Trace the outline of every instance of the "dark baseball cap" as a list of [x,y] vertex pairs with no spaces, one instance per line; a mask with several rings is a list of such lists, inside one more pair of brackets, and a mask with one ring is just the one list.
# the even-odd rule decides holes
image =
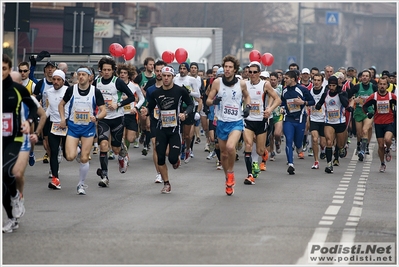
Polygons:
[[349,67],[348,66],[347,71],[354,71],[356,69],[353,67]]
[[388,76],[389,78],[390,74],[388,70],[384,70],[384,72],[383,70],[381,76]]
[[45,68],[49,66],[57,67],[56,63],[51,61],[48,61],[44,67]]

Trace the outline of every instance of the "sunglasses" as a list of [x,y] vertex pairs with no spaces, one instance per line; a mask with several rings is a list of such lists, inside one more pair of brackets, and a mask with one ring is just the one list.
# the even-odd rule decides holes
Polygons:
[[21,73],[24,72],[22,73],[26,73],[30,70],[23,70],[19,69],[19,72]]
[[259,71],[248,71],[249,74],[255,74],[259,73]]

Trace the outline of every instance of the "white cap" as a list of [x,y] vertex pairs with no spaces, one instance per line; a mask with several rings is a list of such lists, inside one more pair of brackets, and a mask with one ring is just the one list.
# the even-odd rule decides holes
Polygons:
[[303,74],[304,73],[310,74],[310,70],[307,68],[303,68],[301,73]]
[[260,75],[260,77],[270,78],[270,76],[269,72],[265,71],[262,71]]
[[253,66],[254,65],[259,66],[260,70],[261,68],[261,64],[260,63],[256,61],[253,61],[249,63],[248,66],[249,67]]
[[59,70],[55,70],[52,75],[53,76],[57,76],[61,77],[65,82],[65,73],[63,71]]

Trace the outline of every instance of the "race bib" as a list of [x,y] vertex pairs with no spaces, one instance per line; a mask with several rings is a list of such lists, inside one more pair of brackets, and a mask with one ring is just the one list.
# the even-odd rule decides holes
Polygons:
[[106,108],[109,110],[109,109],[113,102],[112,97],[113,96],[107,95],[103,95]]
[[74,123],[80,125],[88,125],[90,122],[90,112],[88,111],[76,111],[75,109]]
[[56,123],[54,122],[52,123],[51,132],[52,134],[60,136],[66,136],[67,132],[67,128],[63,129],[60,128],[60,123]]
[[314,105],[313,107],[312,105],[311,109],[311,113],[314,114],[322,114],[323,113],[323,109],[317,110]]
[[301,109],[300,105],[296,104],[294,104],[294,100],[296,99],[287,99],[287,105],[288,109],[291,113],[301,111]]
[[359,107],[362,107],[364,103],[365,103],[369,96],[360,96],[359,103],[358,102]]
[[3,113],[2,119],[3,123],[2,132],[4,137],[12,136],[13,132],[13,113]]
[[258,101],[255,101],[251,102],[251,109],[250,111],[251,115],[260,115],[260,102]]
[[173,127],[177,126],[177,120],[176,111],[174,110],[163,110],[161,111],[162,125],[164,127]]
[[330,110],[332,111],[328,111],[327,114],[329,120],[331,121],[335,121],[340,118],[339,110]]
[[386,101],[377,101],[377,112],[381,114],[385,114],[389,113],[389,100],[384,100]]
[[239,111],[238,107],[232,106],[224,106],[223,108],[223,112],[224,116],[222,117],[229,118],[234,118],[234,119],[238,117]]
[[129,113],[131,109],[131,105],[129,104],[128,104],[123,107],[124,109],[124,111],[129,111]]

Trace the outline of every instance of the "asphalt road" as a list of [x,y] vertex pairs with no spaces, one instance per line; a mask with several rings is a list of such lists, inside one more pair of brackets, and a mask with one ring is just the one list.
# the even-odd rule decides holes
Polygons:
[[[334,174],[325,174],[324,169],[326,163],[322,161],[320,170],[312,170],[313,156],[302,159],[295,158],[296,175],[288,175],[285,153],[277,154],[276,161],[267,163],[267,171],[261,173],[254,186],[243,184],[246,173],[242,152],[235,166],[236,185],[234,196],[227,196],[224,191],[224,173],[216,169],[215,161],[206,159],[207,153],[203,151],[204,141],[202,136],[202,143],[194,146],[194,159],[175,170],[168,164],[172,190],[172,194],[160,194],[162,185],[154,183],[156,173],[152,163],[151,150],[148,156],[141,156],[141,149],[129,148],[130,165],[126,174],[119,174],[116,160],[110,160],[110,188],[98,188],[99,177],[95,174],[99,164],[98,155],[94,155],[90,163],[87,195],[81,196],[76,194],[79,171],[79,163],[63,161],[60,168],[61,191],[47,189],[49,164],[43,164],[39,159],[33,167],[28,166],[26,171],[25,198],[26,214],[20,219],[20,227],[12,233],[3,235],[3,264],[34,264],[38,265],[51,264],[97,265],[178,264],[309,264],[307,248],[309,242],[396,242],[397,208],[397,158],[395,152],[385,174],[380,172],[375,137],[370,144],[371,153],[364,162],[359,162],[354,154],[355,142],[353,137],[347,157],[340,160],[340,167],[334,167]],[[36,150],[37,157],[44,155],[40,145]],[[3,222],[6,217],[3,210]]]

